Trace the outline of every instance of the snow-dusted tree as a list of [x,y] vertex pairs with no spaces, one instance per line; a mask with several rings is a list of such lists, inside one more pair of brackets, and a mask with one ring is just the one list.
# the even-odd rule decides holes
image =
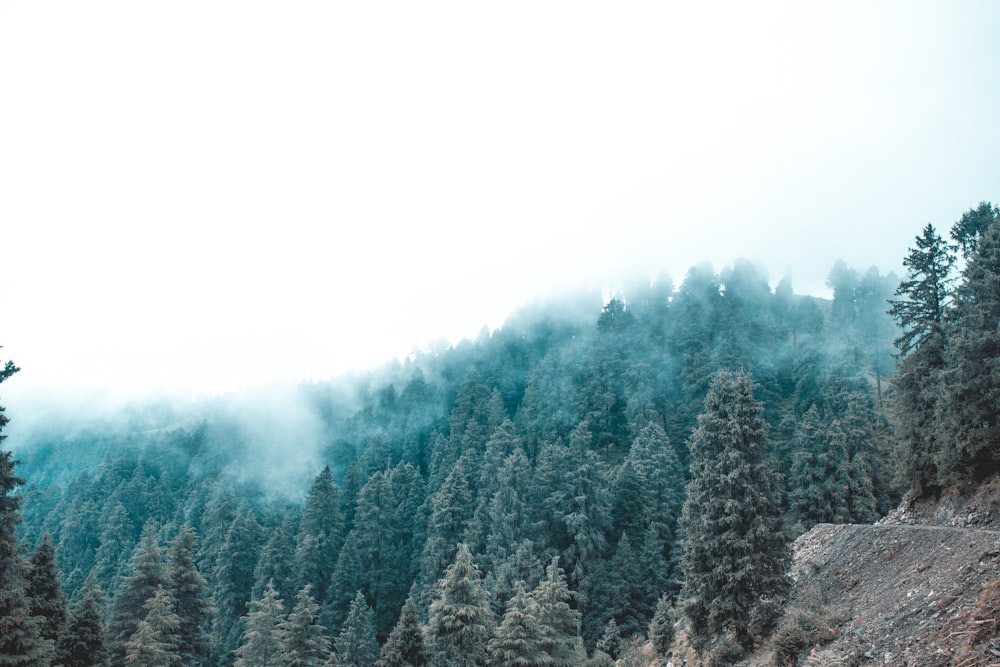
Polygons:
[[241,645],[235,650],[236,660],[233,667],[274,667],[280,665],[278,659],[279,647],[278,625],[281,621],[284,609],[277,592],[273,586],[269,584],[265,588],[263,595],[259,600],[252,600],[250,604],[251,611],[241,619],[246,627]]
[[466,545],[461,543],[454,562],[447,570],[438,587],[438,596],[429,607],[428,636],[434,650],[460,667],[472,667],[482,665],[486,655],[486,646],[493,633],[495,622],[479,572]]
[[160,586],[144,606],[146,615],[139,622],[135,631],[124,644],[125,653],[124,664],[128,667],[180,667],[186,663],[182,662],[179,630],[182,624],[181,618],[175,612],[176,602],[173,596],[167,588]]
[[558,565],[558,557],[554,557],[547,568],[545,577],[532,592],[532,596],[538,605],[537,620],[542,633],[541,643],[544,650],[551,658],[553,667],[572,667],[581,663],[585,655],[582,641],[578,634],[582,615],[571,606],[572,598],[563,570]]
[[307,585],[297,593],[295,606],[281,621],[278,626],[278,664],[284,667],[320,667],[329,656],[330,644],[326,628],[318,623],[320,607],[311,596],[311,586]]
[[508,602],[504,616],[487,646],[487,664],[491,667],[550,667],[553,663],[551,656],[546,652],[543,644],[544,633],[538,622],[538,603],[520,587],[515,594]]

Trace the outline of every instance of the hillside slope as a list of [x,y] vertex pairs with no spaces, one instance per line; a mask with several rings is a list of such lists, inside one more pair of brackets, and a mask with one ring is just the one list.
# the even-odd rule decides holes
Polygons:
[[820,629],[818,640],[825,633],[836,638],[821,648],[832,664],[937,665],[985,665],[1000,663],[998,624],[1000,608],[1000,531],[944,526],[895,524],[869,525],[822,525],[816,526],[796,542],[793,574],[797,582],[787,608],[815,609],[829,627]]
[[819,619],[812,647],[804,652],[816,664],[869,665],[973,666],[1000,665],[1000,496],[1000,479],[979,486],[954,488],[935,498],[909,499],[875,525],[818,525],[796,541],[792,573],[795,583],[787,608],[788,613],[805,612]]

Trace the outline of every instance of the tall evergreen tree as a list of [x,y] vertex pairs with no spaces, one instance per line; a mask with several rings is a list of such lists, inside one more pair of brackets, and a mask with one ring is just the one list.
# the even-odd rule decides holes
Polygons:
[[[20,513],[21,497],[13,492],[25,483],[24,479],[14,474],[14,467],[19,463],[12,459],[12,452],[0,450],[0,665],[47,666],[52,648],[49,643],[40,637],[40,620],[30,614],[30,601],[27,594],[26,563],[16,536],[16,528],[22,519]],[[0,383],[4,382],[20,369],[8,360],[0,372]],[[0,444],[6,438],[2,428],[10,421],[0,405]]]
[[108,658],[103,620],[103,595],[95,579],[91,577],[86,580],[80,600],[73,606],[66,631],[59,641],[56,662],[64,667],[104,667]]
[[205,629],[211,610],[211,603],[208,598],[208,588],[206,580],[196,568],[195,562],[197,535],[190,526],[184,525],[171,543],[168,550],[168,560],[167,573],[170,591],[175,604],[174,611],[178,617],[179,625],[177,629],[179,655],[183,666],[200,664],[208,655],[210,647],[210,639]]
[[181,640],[179,634],[182,621],[175,611],[176,602],[169,590],[161,585],[145,604],[145,616],[139,622],[135,631],[124,644],[125,651],[124,664],[128,667],[181,667],[184,663],[181,656]]
[[99,524],[98,546],[94,558],[94,572],[98,582],[104,590],[115,591],[120,584],[120,578],[128,564],[129,559],[136,546],[135,528],[131,517],[121,502],[109,500],[102,509]]
[[[296,594],[294,587],[294,576],[300,577],[306,563],[312,561],[313,557],[303,556],[301,561],[296,556],[298,549],[293,549],[293,543],[280,525],[272,530],[261,552],[254,570],[254,584],[251,596],[259,599],[268,583],[272,583],[284,602],[291,602]],[[314,537],[307,536],[312,546],[304,550],[315,551],[317,561],[319,551]],[[305,537],[299,544],[300,550],[306,542]],[[306,566],[318,572],[319,567]],[[293,556],[296,563],[298,567],[293,567]],[[297,574],[293,576],[293,568]]]
[[508,602],[504,616],[487,646],[487,664],[491,667],[548,667],[553,664],[551,656],[545,651],[543,643],[544,633],[538,622],[538,603],[526,593],[522,586]]
[[326,466],[315,479],[308,493],[297,538],[299,545],[306,536],[310,535],[315,539],[318,556],[319,570],[316,574],[316,580],[298,580],[294,588],[298,590],[310,583],[314,588],[314,596],[317,602],[322,605],[326,598],[327,590],[334,566],[343,540],[344,520],[340,505],[341,501],[339,491],[335,485],[330,467]]
[[66,628],[68,614],[66,597],[62,590],[55,559],[55,549],[49,533],[45,533],[32,554],[29,571],[27,593],[30,603],[30,614],[40,620],[40,636],[54,647]]
[[780,513],[780,490],[768,454],[762,404],[753,398],[753,380],[744,372],[720,371],[713,377],[697,427],[690,439],[691,474],[681,520],[685,537],[682,567],[685,579],[682,591],[683,609],[690,622],[690,638],[700,651],[713,639],[729,636],[744,647],[750,647],[749,619],[760,603],[785,591],[788,584],[785,574],[789,553]]
[[330,649],[330,641],[327,635],[327,629],[318,623],[320,607],[311,596],[311,587],[307,585],[298,592],[294,608],[281,621],[278,626],[278,663],[283,667],[320,667],[328,657]]
[[897,374],[893,381],[896,391],[895,398],[896,436],[900,469],[897,474],[902,482],[920,487],[937,485],[938,479],[934,456],[938,448],[934,417],[940,393],[939,374],[944,365],[945,322],[954,256],[951,249],[937,233],[932,225],[928,224],[903,262],[909,272],[907,279],[900,283],[895,295],[901,298],[891,302],[890,314],[895,318],[903,333],[895,342],[900,354],[900,362]]
[[374,613],[361,591],[357,592],[351,604],[347,618],[340,632],[334,641],[334,652],[326,664],[330,667],[372,667],[379,656],[379,646],[377,642],[375,632]]
[[427,538],[425,542],[419,570],[417,599],[423,608],[429,604],[435,593],[437,582],[454,559],[455,553],[467,526],[472,507],[472,498],[461,459],[454,464],[441,486],[430,498],[430,516],[427,529]]
[[379,660],[375,663],[375,667],[427,667],[430,663],[430,657],[427,651],[421,630],[416,608],[412,598],[408,598],[402,609],[398,623],[392,631],[382,648]]
[[447,570],[438,587],[438,596],[429,607],[428,638],[436,652],[459,667],[480,667],[485,661],[487,644],[493,633],[495,622],[479,572],[466,545],[461,543],[454,562]]
[[673,607],[668,596],[664,594],[659,599],[656,610],[650,623],[648,632],[650,641],[658,654],[664,655],[670,650],[675,638],[674,616]]
[[235,653],[234,667],[277,667],[281,663],[277,660],[280,649],[278,629],[284,610],[282,602],[273,586],[267,585],[260,599],[251,601],[249,613],[241,619],[245,629],[242,641]]
[[124,666],[127,649],[126,645],[148,612],[146,604],[156,593],[159,588],[169,584],[163,560],[163,554],[157,540],[156,527],[150,522],[146,527],[142,537],[132,556],[128,575],[122,578],[121,586],[114,596],[112,617],[108,632],[109,640],[110,664],[114,667]]
[[951,333],[945,345],[942,376],[944,393],[938,412],[939,448],[936,459],[940,482],[947,483],[968,479],[981,479],[1000,470],[1000,331],[997,324],[1000,320],[1000,215],[990,225],[981,231],[976,245],[963,272],[963,279],[955,294]]
[[953,226],[950,232],[950,236],[957,244],[965,260],[969,260],[978,250],[980,240],[990,226],[1000,218],[1000,208],[995,207],[988,202],[983,201],[975,208],[965,212],[959,220]]
[[581,617],[579,611],[572,607],[573,595],[568,587],[564,573],[558,564],[558,557],[554,557],[547,568],[545,577],[531,594],[538,606],[536,620],[542,632],[541,645],[544,652],[551,658],[553,667],[573,667],[582,663],[585,654],[579,632]]
[[237,516],[230,524],[220,551],[215,558],[215,570],[213,578],[213,598],[217,610],[212,619],[213,649],[213,661],[223,666],[232,664],[233,651],[239,646],[244,630],[242,619],[250,610],[250,603],[253,585],[253,575],[258,557],[260,527],[253,515],[248,511]]
[[844,437],[838,427],[833,433],[823,421],[817,408],[814,404],[803,416],[796,428],[793,440],[795,449],[792,460],[789,485],[791,489],[789,503],[793,513],[804,531],[819,523],[842,523],[848,520],[848,481],[847,474],[850,463],[843,443]]

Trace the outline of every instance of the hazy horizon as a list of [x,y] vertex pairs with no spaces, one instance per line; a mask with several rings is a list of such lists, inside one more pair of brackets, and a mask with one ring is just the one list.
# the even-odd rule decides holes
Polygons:
[[517,307],[578,288],[609,290],[664,271],[679,285],[690,266],[707,260],[718,270],[742,257],[766,267],[773,287],[787,272],[797,292],[826,295],[825,276],[838,258],[861,272],[872,266],[902,274],[901,259],[927,221],[944,233],[969,207],[1000,199],[999,46],[992,33],[1000,5],[985,3],[850,2],[819,6],[796,3],[601,6],[575,3],[509,3],[493,8],[454,3],[340,5],[182,2],[153,7],[124,2],[11,4],[0,6],[0,218],[3,224],[1,360],[12,359],[25,370],[2,393],[80,388],[130,396],[161,389],[187,396],[376,367],[443,338],[453,343],[499,325]]

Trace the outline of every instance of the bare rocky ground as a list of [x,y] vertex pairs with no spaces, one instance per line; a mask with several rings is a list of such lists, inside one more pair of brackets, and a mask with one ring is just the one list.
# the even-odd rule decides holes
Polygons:
[[[818,525],[796,541],[792,577],[795,582],[784,613],[806,613],[815,623],[794,664],[813,667],[895,665],[903,667],[1000,667],[1000,479],[975,488],[953,489],[936,498],[910,499],[875,525]],[[742,665],[779,665],[768,641]],[[699,660],[690,654],[686,665],[697,665]]]
[[981,486],[950,489],[936,498],[906,499],[899,508],[874,525],[818,525],[797,540],[792,573],[795,583],[787,608],[815,609],[826,627],[819,630],[816,645],[805,651],[799,662],[836,665],[875,665],[977,667],[1000,664],[1000,496],[1000,481],[994,480]]

